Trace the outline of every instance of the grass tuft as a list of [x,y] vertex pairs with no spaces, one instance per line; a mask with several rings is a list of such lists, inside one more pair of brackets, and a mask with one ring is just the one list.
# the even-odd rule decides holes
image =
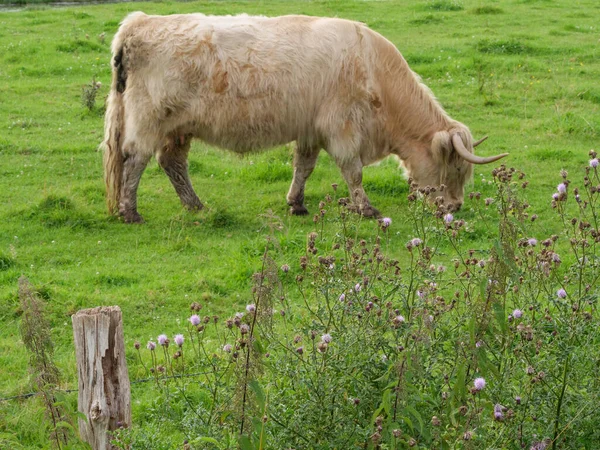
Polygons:
[[476,45],[477,50],[481,53],[492,54],[506,55],[529,54],[537,53],[537,49],[527,45],[516,39],[502,40],[496,40],[484,39],[479,41]]
[[434,0],[427,3],[427,9],[435,11],[458,11],[465,10],[461,2],[454,0]]
[[470,11],[474,14],[479,15],[494,15],[503,13],[504,11],[500,8],[494,6],[486,5],[487,6],[483,6],[475,8]]

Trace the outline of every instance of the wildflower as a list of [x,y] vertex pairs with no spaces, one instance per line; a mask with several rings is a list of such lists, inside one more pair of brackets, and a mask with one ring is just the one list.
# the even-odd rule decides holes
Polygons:
[[243,313],[239,312],[237,313],[236,313],[234,317],[239,320],[240,319],[243,317]]
[[475,345],[476,345],[476,348],[480,348],[483,344],[483,341],[479,340],[480,341],[477,341]]
[[393,324],[397,327],[404,323],[405,322],[405,318],[401,315],[397,315],[393,320]]
[[197,315],[192,315],[189,319],[190,323],[195,326],[199,325],[201,321],[200,317]]
[[168,339],[166,335],[167,334],[160,334],[157,339],[158,343],[162,346],[168,345]]
[[345,295],[343,292],[339,297],[339,301],[341,302],[345,301]]
[[291,267],[287,264],[285,264],[281,266],[281,270],[285,273],[289,272],[290,268]]
[[551,258],[554,263],[559,264],[561,263],[561,260],[559,255],[555,253],[553,253]]
[[560,288],[557,292],[557,296],[562,299],[566,298],[567,296],[567,292],[562,288]]
[[327,344],[331,342],[332,340],[332,336],[329,334],[327,333],[323,335],[322,334],[321,341]]
[[147,344],[147,349],[151,351],[155,350],[156,346],[156,343],[152,341],[149,341]]
[[453,215],[451,213],[447,213],[449,214],[444,215],[444,222],[448,224],[450,224],[454,219]]
[[412,246],[417,247],[421,245],[422,244],[422,240],[419,238],[413,238],[410,242]]
[[134,346],[135,349],[138,350],[139,350],[141,345],[139,341],[135,341]]
[[484,378],[480,377],[474,380],[474,387],[476,391],[480,391],[484,389],[486,385],[486,382]]
[[320,342],[317,346],[317,348],[320,353],[324,353],[327,351],[328,345],[326,342]]
[[536,246],[538,242],[537,239],[533,238],[529,238],[527,241],[528,245],[531,246]]
[[392,221],[391,218],[386,217],[382,219],[381,220],[381,224],[382,228],[386,229],[387,228],[391,225]]
[[495,404],[494,409],[494,416],[495,420],[501,421],[504,419],[503,410],[503,406],[499,404]]
[[485,259],[484,261],[483,259],[478,262],[479,267],[484,268],[486,264]]
[[530,450],[546,450],[548,446],[551,441],[547,440],[543,440],[545,441],[534,442],[530,448]]
[[515,309],[512,314],[513,317],[517,319],[521,318],[523,314],[522,310],[518,309]]
[[521,398],[520,396],[516,396],[515,399],[516,404],[519,405],[521,404]]
[[256,308],[255,304],[250,304],[246,306],[246,308],[247,312],[252,313],[254,313],[256,309]]
[[361,291],[361,285],[358,283],[357,283],[354,288],[357,293]]
[[232,350],[232,345],[230,344],[225,344],[223,347],[223,351],[227,353],[230,353]]
[[485,205],[487,206],[491,205],[494,201],[494,199],[492,198],[486,198],[485,201]]
[[416,293],[418,297],[422,299],[423,297],[424,299],[425,294],[423,290],[419,289]]
[[557,201],[558,199],[559,201],[559,195],[558,193],[554,193],[552,196],[553,200]]
[[470,431],[466,431],[463,435],[463,440],[467,441],[472,439],[473,435],[474,434]]
[[561,183],[557,186],[557,190],[559,194],[565,194],[567,191],[567,187],[565,183]]
[[250,330],[250,329],[249,325],[245,324],[243,324],[240,326],[240,330],[241,334],[247,334]]
[[303,354],[304,350],[302,346],[301,346],[297,348],[296,351],[297,353],[301,355]]
[[180,348],[183,344],[184,340],[184,336],[181,334],[176,334],[174,338],[174,341]]
[[593,158],[595,159],[591,159],[589,162],[590,167],[595,168],[597,168],[599,164],[599,162],[598,158]]

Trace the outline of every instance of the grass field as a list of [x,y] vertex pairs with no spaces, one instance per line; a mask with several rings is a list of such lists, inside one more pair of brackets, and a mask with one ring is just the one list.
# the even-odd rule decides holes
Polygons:
[[[490,139],[477,150],[483,155],[511,152],[505,163],[528,174],[528,198],[539,218],[535,225],[541,234],[550,234],[559,226],[548,208],[562,168],[574,173],[587,165],[589,149],[597,148],[600,131],[600,37],[599,28],[600,4],[596,0],[402,1],[342,1],[299,1],[126,3],[65,8],[29,7],[18,11],[0,12],[0,360],[0,398],[32,391],[27,355],[19,334],[20,313],[16,281],[26,275],[46,300],[57,360],[66,388],[77,387],[70,315],[81,308],[118,304],[124,312],[126,341],[130,347],[135,339],[148,339],[160,332],[173,333],[192,300],[201,302],[215,314],[227,315],[249,303],[250,275],[260,267],[266,229],[262,215],[269,210],[282,219],[280,264],[288,263],[297,271],[299,256],[305,253],[305,234],[313,229],[312,217],[288,217],[285,199],[292,173],[290,150],[286,147],[242,158],[195,142],[190,158],[191,178],[207,209],[197,214],[185,212],[162,170],[153,161],[142,178],[138,206],[147,223],[130,227],[106,215],[100,154],[96,151],[103,132],[103,104],[110,81],[110,41],[125,14],[137,10],[160,14],[199,12],[214,14],[301,14],[342,17],[364,22],[393,42],[452,117],[468,125],[476,138],[488,133]],[[365,188],[375,206],[393,221],[388,247],[390,255],[404,260],[404,244],[412,237],[406,216],[408,188],[394,160],[365,170]],[[26,449],[47,446],[38,429],[39,404],[32,399],[0,403],[0,431],[18,435]],[[348,193],[335,164],[324,153],[307,185],[307,206],[312,213],[334,183],[340,183],[340,196]],[[464,245],[478,250],[495,236],[495,231],[479,224],[469,204],[457,215],[473,225]],[[480,166],[469,189],[490,196],[490,167]],[[87,110],[81,103],[82,88],[94,79],[102,83],[94,108]],[[144,407],[147,394],[134,387],[134,418]],[[360,234],[373,234],[377,223],[364,221]]]

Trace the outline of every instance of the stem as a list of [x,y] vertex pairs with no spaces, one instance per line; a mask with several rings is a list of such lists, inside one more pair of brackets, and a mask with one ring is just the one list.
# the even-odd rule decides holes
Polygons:
[[567,384],[567,379],[569,367],[569,360],[571,356],[567,355],[564,368],[563,375],[562,387],[560,395],[558,400],[555,420],[554,423],[554,435],[553,439],[552,450],[556,450],[559,426],[561,410],[563,400]]

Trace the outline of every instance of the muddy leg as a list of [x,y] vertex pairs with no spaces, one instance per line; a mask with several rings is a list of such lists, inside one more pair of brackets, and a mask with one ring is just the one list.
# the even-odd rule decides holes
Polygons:
[[350,161],[341,167],[342,175],[347,183],[353,204],[353,210],[366,217],[370,217],[377,218],[381,216],[380,212],[376,208],[372,207],[362,185],[362,164],[358,161]]
[[298,145],[295,151],[294,158],[294,172],[293,179],[287,197],[287,203],[291,206],[290,210],[290,214],[297,215],[304,215],[308,214],[308,210],[304,205],[304,194],[306,181],[314,170],[319,152],[319,148],[308,148]]
[[137,210],[137,191],[142,174],[150,158],[149,156],[139,153],[127,153],[125,157],[119,207],[119,213],[123,218],[126,223],[142,223],[143,219]]
[[189,176],[187,159],[189,151],[191,140],[180,137],[175,137],[168,145],[157,154],[157,159],[160,165],[168,176],[178,195],[183,205],[189,210],[201,210],[203,205],[196,194],[192,186]]

